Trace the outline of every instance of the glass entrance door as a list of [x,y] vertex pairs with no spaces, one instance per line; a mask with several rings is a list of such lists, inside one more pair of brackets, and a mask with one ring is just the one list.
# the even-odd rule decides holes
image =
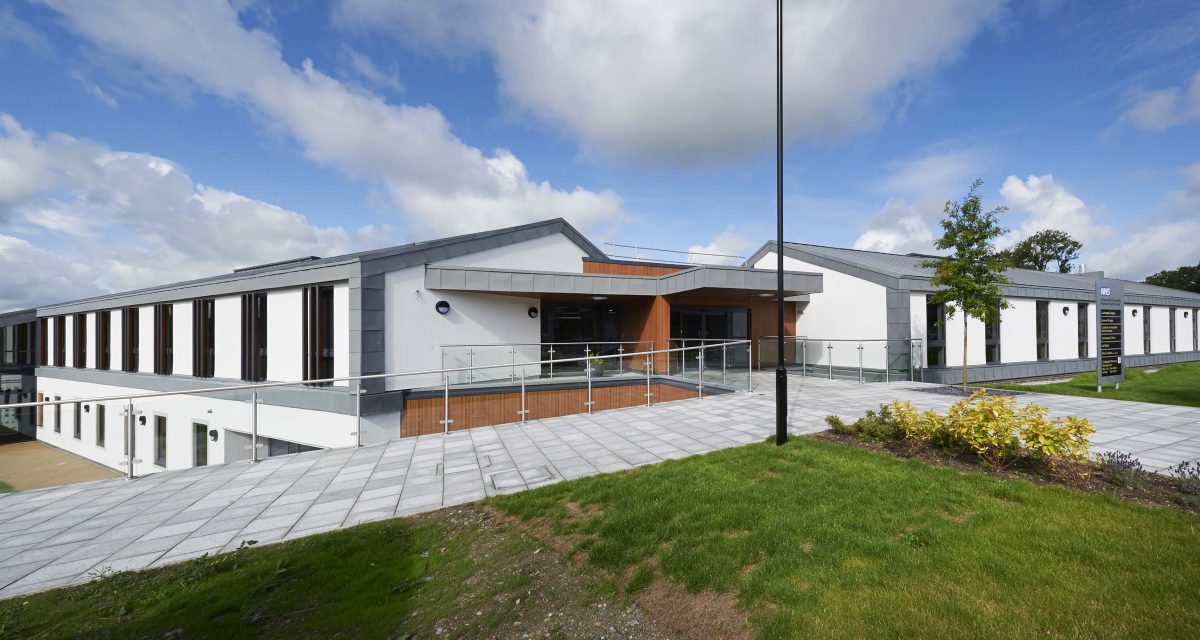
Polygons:
[[[734,307],[679,307],[672,310],[671,335],[677,342],[676,346],[699,346],[703,344],[749,339],[749,309]],[[724,354],[721,348],[704,349],[704,363],[706,370],[720,371],[723,363],[727,366],[745,366],[747,362],[747,350],[743,347],[729,349]],[[687,351],[686,369],[698,368],[699,353]]]

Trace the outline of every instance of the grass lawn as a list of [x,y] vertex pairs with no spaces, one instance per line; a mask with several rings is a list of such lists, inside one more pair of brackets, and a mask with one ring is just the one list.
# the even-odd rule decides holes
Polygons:
[[1128,370],[1119,390],[1114,390],[1112,385],[1106,385],[1102,393],[1096,394],[1096,376],[1094,372],[1080,374],[1065,382],[1041,384],[987,384],[988,387],[1014,390],[1067,395],[1139,401],[1143,402],[1200,407],[1200,363],[1179,363],[1166,366],[1152,373],[1137,369]]
[[[779,448],[763,443],[570,482],[494,499],[488,505],[506,515],[489,527],[426,517],[380,523],[149,573],[123,574],[70,590],[0,602],[0,637],[96,636],[115,629],[120,636],[149,637],[184,628],[186,637],[399,637],[432,635],[446,617],[477,612],[475,627],[456,626],[447,637],[522,637],[513,621],[525,607],[565,607],[553,571],[580,571],[606,598],[644,600],[668,587],[678,596],[666,601],[677,610],[698,612],[719,593],[750,627],[714,629],[693,637],[828,638],[1093,638],[1200,637],[1200,518],[1180,512],[1151,508],[1056,487],[956,471],[825,441],[801,438]],[[541,542],[579,559],[530,572],[507,569],[532,559]]]

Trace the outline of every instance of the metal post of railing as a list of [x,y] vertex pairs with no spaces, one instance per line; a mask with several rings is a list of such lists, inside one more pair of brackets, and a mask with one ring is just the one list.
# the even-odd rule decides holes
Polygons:
[[800,343],[801,347],[801,366],[802,378],[806,378],[806,372],[807,366],[806,362],[807,340],[805,340]]
[[135,440],[134,433],[136,421],[135,412],[132,399],[128,399],[125,412],[126,416],[126,426],[125,433],[127,457],[126,456],[127,470],[127,479],[134,479],[135,447]]
[[554,376],[554,365],[555,355],[554,343],[550,343],[550,348],[548,352],[550,357],[549,364],[549,369],[550,379],[553,380]]
[[258,392],[256,390],[251,392],[250,403],[250,412],[251,448],[251,462],[254,463],[258,462]]
[[704,366],[705,348],[704,341],[701,341],[701,347],[697,350],[698,356],[698,373],[697,377],[698,383],[698,398],[703,399],[703,384]]
[[447,375],[443,375],[443,420],[439,421],[443,426],[443,433],[446,434],[449,430],[449,425],[453,422],[449,417],[449,378]]
[[861,342],[858,345],[858,372],[859,384],[864,384],[863,371],[863,346]]
[[355,425],[356,447],[362,447],[362,441],[361,396],[363,390],[361,381],[356,381],[354,390],[355,402]]
[[510,349],[511,354],[512,370],[510,376],[510,382],[515,382],[516,378],[516,349],[513,345]]
[[653,355],[647,354],[645,362],[646,384],[646,405],[651,407],[652,401],[652,397],[653,395],[651,381],[652,361]]
[[468,351],[469,361],[469,367],[471,367],[468,372],[469,379],[468,382],[468,386],[473,386],[474,376],[474,349],[469,347]]
[[618,343],[618,357],[619,369],[618,373],[623,375],[623,344]]
[[833,366],[832,355],[833,345],[831,342],[827,347],[829,360],[828,367],[828,376],[831,381],[833,378]]
[[886,341],[884,345],[885,365],[885,383],[890,383],[890,360],[889,345]]
[[[747,349],[748,351],[747,366],[748,393],[753,391],[752,363],[754,354],[752,346],[752,340],[747,342]],[[761,369],[761,355],[760,356],[760,371]],[[758,352],[761,354],[761,350]]]
[[526,379],[524,367],[522,366],[520,378],[520,399],[521,403],[519,412],[520,418],[520,422],[524,423],[528,412],[526,402]]
[[592,393],[592,375],[591,364],[589,360],[585,358],[584,362],[585,366],[585,375],[587,387],[587,400],[585,403],[588,415],[592,413],[593,400]]

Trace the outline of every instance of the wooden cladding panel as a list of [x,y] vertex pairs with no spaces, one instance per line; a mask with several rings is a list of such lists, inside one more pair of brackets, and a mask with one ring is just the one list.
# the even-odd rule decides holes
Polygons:
[[590,274],[622,275],[629,276],[663,276],[683,270],[687,267],[646,264],[631,264],[595,261],[583,259],[583,273]]
[[[450,397],[449,406],[452,431],[516,422],[520,422],[520,392],[512,392]],[[586,413],[587,388],[527,391],[526,398],[528,413],[526,419],[531,420]],[[442,396],[407,400],[401,424],[401,437],[441,433],[444,402]],[[641,405],[646,403],[646,387],[643,383],[611,387],[596,387],[592,391],[593,411]],[[697,398],[697,391],[666,384],[652,384],[653,403]]]

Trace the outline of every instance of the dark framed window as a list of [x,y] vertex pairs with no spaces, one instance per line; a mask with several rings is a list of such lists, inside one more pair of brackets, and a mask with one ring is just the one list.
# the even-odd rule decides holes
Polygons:
[[168,303],[164,304],[155,304],[154,309],[154,336],[155,348],[154,373],[162,375],[170,375],[173,371],[173,304]]
[[[62,405],[60,404],[54,404],[54,429],[55,433],[61,433],[62,413],[61,409]],[[55,396],[53,401],[57,402],[61,401],[61,396]]]
[[81,440],[82,434],[82,412],[81,403],[75,402],[73,405],[73,437],[78,440]]
[[241,295],[241,378],[245,381],[261,381],[267,379],[267,293],[250,293]]
[[1169,310],[1169,350],[1173,353],[1177,351],[1177,345],[1176,340],[1177,336],[1176,327],[1176,321],[1177,309],[1172,306]]
[[946,325],[945,306],[940,303],[926,303],[926,339],[928,358],[928,366],[933,367],[946,366]]
[[1088,311],[1089,307],[1087,303],[1077,303],[1078,358],[1083,359],[1088,358],[1089,348]]
[[95,340],[96,350],[96,368],[100,370],[109,370],[111,366],[111,312],[107,310],[103,310],[96,313],[96,336]]
[[192,302],[193,373],[194,377],[209,378],[214,377],[215,359],[215,299],[197,299]]
[[1001,329],[1000,326],[1001,320],[999,304],[997,304],[995,309],[996,317],[996,322],[985,323],[984,331],[985,333],[985,360],[987,364],[995,364],[1000,362]]
[[303,347],[303,380],[312,380],[332,378],[334,374],[334,363],[333,286],[305,286],[303,293],[302,325]]
[[1036,354],[1037,360],[1042,361],[1049,359],[1048,345],[1049,339],[1049,301],[1036,301],[1036,316],[1035,320],[1036,324]]
[[37,361],[39,366],[48,366],[50,357],[48,343],[50,332],[50,319],[44,317],[38,319],[38,352]]
[[32,352],[33,343],[32,334],[36,329],[36,323],[21,323],[0,328],[0,362],[7,365],[28,365],[34,362]]
[[137,307],[122,308],[122,370],[126,372],[137,372],[139,368],[139,323],[140,311]]
[[194,466],[199,467],[207,465],[208,456],[207,425],[199,423],[192,423],[193,435],[194,461]]
[[1193,347],[1193,351],[1200,351],[1200,307],[1192,310]]
[[154,465],[166,468],[167,446],[167,420],[166,416],[158,415],[154,415]]
[[96,441],[96,445],[102,448],[106,446],[106,408],[104,404],[94,403],[95,417]]
[[73,368],[85,368],[87,360],[87,315],[83,313],[73,315]]
[[1143,322],[1143,343],[1144,353],[1147,354],[1151,353],[1151,306],[1145,306],[1142,308]]
[[66,353],[65,337],[66,333],[65,324],[66,319],[65,316],[54,316],[54,366],[59,367],[65,367]]

